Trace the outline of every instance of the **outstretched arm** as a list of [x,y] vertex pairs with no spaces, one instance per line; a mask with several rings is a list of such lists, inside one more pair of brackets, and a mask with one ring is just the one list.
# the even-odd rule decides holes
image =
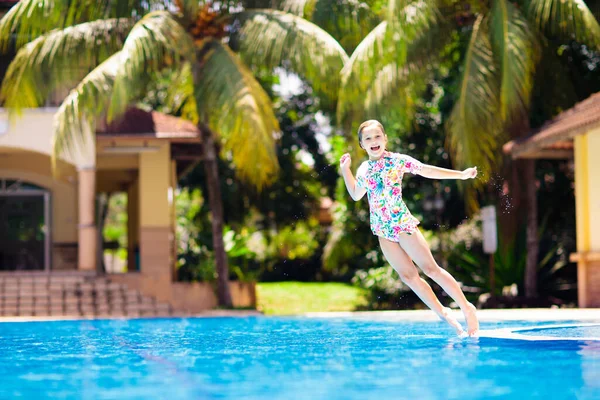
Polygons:
[[361,199],[365,194],[366,190],[358,185],[354,176],[351,171],[350,167],[351,163],[351,159],[349,154],[344,154],[340,160],[340,166],[343,178],[348,192],[353,200],[357,201]]
[[447,169],[433,166],[425,164],[423,164],[423,168],[417,173],[424,177],[432,179],[461,179],[463,180],[475,178],[477,175],[477,167],[468,168],[462,171]]

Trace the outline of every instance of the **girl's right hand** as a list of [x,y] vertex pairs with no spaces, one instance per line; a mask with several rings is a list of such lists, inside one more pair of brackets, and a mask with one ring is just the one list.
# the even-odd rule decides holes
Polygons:
[[343,155],[340,160],[340,166],[342,170],[345,169],[349,169],[351,164],[351,158],[349,154],[350,153],[347,153]]
[[472,179],[476,177],[478,172],[477,169],[477,167],[472,167],[462,171],[462,174],[461,179],[465,180],[468,179]]

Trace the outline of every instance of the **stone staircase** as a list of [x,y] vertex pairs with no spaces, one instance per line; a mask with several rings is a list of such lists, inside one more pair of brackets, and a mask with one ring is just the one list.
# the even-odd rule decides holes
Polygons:
[[127,285],[111,282],[107,278],[94,275],[68,275],[42,274],[34,275],[0,274],[0,316],[54,316],[100,318],[107,317],[157,317],[174,315],[175,311],[169,304],[158,302],[154,298],[142,295],[139,291],[130,289]]

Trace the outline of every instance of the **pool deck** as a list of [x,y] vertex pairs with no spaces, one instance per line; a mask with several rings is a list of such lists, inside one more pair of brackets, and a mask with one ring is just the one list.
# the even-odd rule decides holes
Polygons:
[[95,316],[10,316],[0,316],[0,323],[4,322],[8,322],[61,321],[88,320],[101,320],[116,319],[120,320],[129,319],[160,319],[183,318],[210,317],[240,317],[261,316],[264,314],[255,310],[209,310],[203,313],[179,315],[175,314],[170,316],[112,316],[105,315]]
[[[582,309],[572,308],[566,309],[562,308],[547,308],[543,309],[486,309],[477,311],[478,318],[482,322],[507,321],[593,321],[600,322],[600,308],[590,308]],[[439,318],[430,310],[403,310],[399,311],[372,311],[350,312],[312,312],[296,316],[315,318],[346,318],[389,321],[435,321]],[[25,317],[0,317],[0,322],[60,321],[73,320],[108,319],[146,319],[154,317],[109,317],[101,316],[97,317],[61,316],[29,316]],[[167,317],[155,317],[158,318],[203,318],[226,317],[249,317],[264,316],[261,312],[254,310],[212,310],[201,313],[182,316],[175,315]],[[460,321],[463,317],[459,310],[453,310]]]

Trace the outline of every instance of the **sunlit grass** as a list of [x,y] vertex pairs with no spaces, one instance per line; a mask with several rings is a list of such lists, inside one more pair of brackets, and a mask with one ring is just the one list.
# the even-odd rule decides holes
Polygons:
[[327,311],[353,311],[359,306],[363,306],[367,304],[366,296],[367,292],[363,289],[341,283],[316,283],[294,282],[275,282],[273,283],[258,283],[256,288],[257,294],[257,308],[266,314],[275,315],[284,315],[301,314],[306,312]]

